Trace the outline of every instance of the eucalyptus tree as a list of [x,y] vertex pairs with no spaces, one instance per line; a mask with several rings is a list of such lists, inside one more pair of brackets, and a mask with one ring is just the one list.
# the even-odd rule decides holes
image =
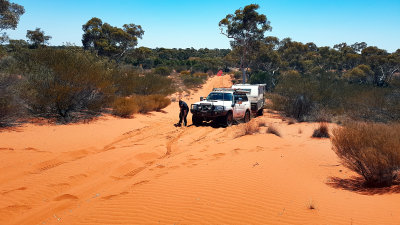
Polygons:
[[21,15],[25,13],[24,7],[18,4],[14,3],[12,3],[8,0],[0,0],[0,43],[6,40],[7,36],[5,32],[3,32],[4,30],[11,29],[15,30],[17,26]]
[[82,42],[84,49],[88,49],[97,51],[99,55],[103,55],[119,59],[125,54],[127,50],[133,49],[138,43],[138,38],[142,38],[144,31],[140,25],[130,24],[124,24],[122,28],[114,27],[107,23],[103,23],[101,19],[94,17],[82,26],[84,33],[82,38]]
[[27,30],[26,38],[27,37],[29,41],[29,42],[33,48],[38,48],[48,44],[48,42],[52,37],[44,34],[46,33],[39,28],[34,29],[36,30]]
[[230,42],[232,49],[236,49],[239,51],[240,59],[240,69],[242,70],[243,78],[243,83],[247,82],[246,81],[246,77],[245,68],[248,64],[249,59],[249,55],[254,51],[254,46],[257,41],[264,39],[264,32],[273,30],[270,23],[265,15],[259,13],[255,10],[259,9],[259,4],[251,4],[237,10],[236,10],[234,14],[229,14],[219,22],[219,26],[222,34],[233,40]]

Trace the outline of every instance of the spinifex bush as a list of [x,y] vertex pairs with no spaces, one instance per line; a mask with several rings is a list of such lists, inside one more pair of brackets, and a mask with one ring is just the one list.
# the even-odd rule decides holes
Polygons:
[[132,99],[125,97],[120,97],[116,99],[115,100],[112,105],[113,109],[113,113],[114,115],[126,118],[131,116],[139,111],[139,107]]
[[320,123],[319,127],[318,128],[314,130],[312,137],[319,138],[328,138],[330,137],[329,132],[329,131],[328,127],[326,123]]
[[237,132],[236,137],[242,137],[240,136],[251,135],[257,133],[260,131],[260,123],[254,120],[251,121],[247,123],[241,124],[238,127],[238,134]]
[[133,114],[138,113],[147,113],[153,111],[159,111],[167,106],[172,102],[167,98],[161,95],[150,95],[146,96],[140,95],[136,95],[131,97],[120,97],[115,100],[113,104],[113,114],[122,117],[129,117]]
[[333,149],[341,160],[345,166],[363,176],[367,185],[376,186],[390,186],[395,178],[400,167],[400,124],[391,125],[372,123],[352,123],[339,128],[334,129],[332,139]]

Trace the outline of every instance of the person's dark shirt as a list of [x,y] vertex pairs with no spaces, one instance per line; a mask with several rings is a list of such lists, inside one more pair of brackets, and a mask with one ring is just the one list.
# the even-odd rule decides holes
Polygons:
[[180,109],[181,111],[186,110],[188,111],[189,109],[188,105],[183,101],[181,101],[179,105],[180,107]]

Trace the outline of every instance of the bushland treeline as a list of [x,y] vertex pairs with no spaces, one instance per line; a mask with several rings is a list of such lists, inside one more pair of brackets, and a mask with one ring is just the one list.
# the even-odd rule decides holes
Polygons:
[[[189,88],[201,85],[208,77],[220,70],[227,72],[240,69],[244,72],[249,83],[266,83],[274,108],[299,120],[327,120],[336,116],[346,115],[360,120],[388,122],[400,120],[400,49],[392,53],[374,46],[368,46],[364,41],[351,44],[342,43],[329,47],[319,47],[313,43],[304,43],[293,41],[289,38],[280,40],[276,37],[263,35],[272,28],[264,15],[258,15],[250,27],[247,32],[255,37],[248,40],[246,46],[240,44],[240,38],[231,42],[231,49],[176,49],[136,47],[145,32],[141,26],[130,23],[117,28],[95,17],[83,25],[82,47],[72,46],[47,46],[47,41],[51,38],[38,28],[27,31],[27,40],[12,40],[3,32],[0,48],[0,123],[6,124],[24,115],[53,117],[65,122],[72,121],[82,115],[95,115],[111,107],[118,108],[117,102],[121,104],[121,112],[130,108],[134,112],[160,110],[160,105],[155,103],[153,107],[132,106],[134,99],[144,99],[138,96],[152,96],[150,102],[159,99],[166,104],[162,98],[153,96],[165,96],[175,91],[176,84],[181,82]],[[17,28],[19,17],[25,12],[22,6],[2,0],[1,13],[8,16],[5,20],[0,20],[0,31]],[[220,26],[226,26],[234,32],[226,36],[242,38],[241,31],[247,27],[231,29],[233,24],[239,24],[246,14],[257,15],[258,5],[249,5],[243,10],[236,10],[237,16],[229,15],[220,22]],[[234,72],[234,82],[241,82],[242,76],[241,72]],[[261,30],[253,29],[262,23]]]

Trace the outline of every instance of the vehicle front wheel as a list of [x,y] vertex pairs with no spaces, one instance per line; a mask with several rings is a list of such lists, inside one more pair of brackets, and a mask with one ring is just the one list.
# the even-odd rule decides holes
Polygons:
[[202,121],[200,117],[193,115],[192,117],[192,121],[193,125],[198,126],[200,126],[202,123]]
[[225,124],[224,125],[228,127],[232,125],[233,121],[233,116],[232,112],[228,112],[226,116],[225,117],[225,122],[224,120]]
[[244,123],[246,123],[250,121],[250,112],[247,110],[243,119]]

